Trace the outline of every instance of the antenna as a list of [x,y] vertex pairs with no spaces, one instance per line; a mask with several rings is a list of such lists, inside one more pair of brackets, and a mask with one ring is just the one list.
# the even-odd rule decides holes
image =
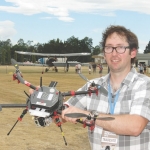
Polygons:
[[42,87],[42,77],[40,77],[40,87]]

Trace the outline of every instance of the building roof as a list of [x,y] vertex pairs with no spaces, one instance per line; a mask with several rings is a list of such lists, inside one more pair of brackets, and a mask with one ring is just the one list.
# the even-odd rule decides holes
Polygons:
[[[141,53],[138,53],[136,57],[138,60],[150,60],[150,53],[145,54]],[[103,53],[101,53],[97,55],[93,55],[92,58],[104,58],[104,57]]]
[[136,57],[138,60],[150,60],[150,54],[148,53],[146,54],[138,53]]
[[101,53],[97,55],[93,55],[92,58],[104,58],[104,57],[103,53]]

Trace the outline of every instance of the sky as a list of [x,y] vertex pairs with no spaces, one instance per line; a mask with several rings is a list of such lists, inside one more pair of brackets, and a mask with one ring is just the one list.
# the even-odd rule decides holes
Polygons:
[[81,41],[84,37],[88,37],[93,39],[93,47],[100,44],[99,43],[101,40],[103,31],[110,25],[120,25],[124,26],[129,29],[137,35],[139,42],[139,52],[143,53],[146,47],[150,40],[150,0],[123,0],[125,1],[117,0],[0,0],[0,40],[3,41],[10,39],[12,44],[16,44],[19,39],[23,39],[26,44],[29,40],[34,42],[31,44],[42,43],[46,43],[51,40],[59,38],[63,42],[69,38],[73,36]]

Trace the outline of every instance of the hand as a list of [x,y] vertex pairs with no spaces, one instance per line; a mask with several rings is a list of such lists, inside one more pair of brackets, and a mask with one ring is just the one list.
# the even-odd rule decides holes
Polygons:
[[[30,96],[33,92],[35,91],[33,89],[29,89]],[[35,87],[38,89],[40,86]]]
[[30,96],[34,91],[33,89],[29,89]]

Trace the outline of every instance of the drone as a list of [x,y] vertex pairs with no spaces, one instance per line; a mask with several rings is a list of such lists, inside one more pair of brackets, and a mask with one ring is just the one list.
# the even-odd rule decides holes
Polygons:
[[[0,104],[0,111],[2,111],[2,108],[25,108],[22,113],[8,133],[7,135],[9,135],[18,122],[19,120],[20,122],[27,112],[33,117],[36,125],[44,127],[48,126],[54,121],[56,125],[60,128],[61,132],[62,133],[64,132],[63,131],[61,125],[62,124],[60,116],[62,111],[70,106],[67,106],[69,105],[63,104],[63,102],[66,96],[86,95],[87,93],[90,97],[92,93],[94,93],[98,96],[98,90],[100,90],[102,94],[106,95],[107,97],[108,93],[107,90],[102,86],[93,82],[91,84],[87,91],[75,91],[63,92],[63,93],[56,89],[56,86],[58,82],[54,81],[50,82],[49,86],[46,86],[42,85],[42,78],[40,78],[40,87],[37,87],[33,85],[29,82],[23,79],[23,76],[16,61],[17,60],[11,59],[11,62],[15,68],[16,69],[13,75],[13,80],[17,80],[18,82],[23,84],[34,90],[32,94],[30,95],[29,95],[24,91],[27,97],[26,103],[24,104]],[[79,119],[75,120],[78,122],[83,124],[83,127],[87,127],[86,126],[90,127],[91,131],[94,129],[95,125],[95,121],[96,119],[103,120],[112,120],[115,118],[111,117],[99,117],[98,119],[97,115],[92,116],[80,113],[68,113],[70,114],[65,114],[65,116],[75,118],[80,118],[85,117],[86,119],[85,120]],[[88,82],[90,82],[89,80],[80,73],[80,77]],[[63,138],[65,143],[65,145],[67,145],[66,138],[65,140],[64,134],[62,134]]]

